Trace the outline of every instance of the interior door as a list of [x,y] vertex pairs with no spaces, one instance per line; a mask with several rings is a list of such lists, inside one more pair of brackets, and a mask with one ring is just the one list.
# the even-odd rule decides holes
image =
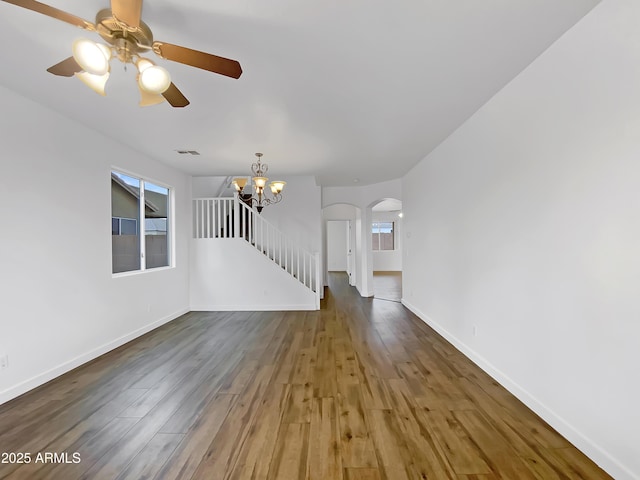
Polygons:
[[346,222],[347,224],[346,233],[347,237],[346,241],[347,249],[347,272],[349,279],[349,284],[354,285],[355,283],[353,275],[355,268],[355,263],[354,265],[355,258],[352,251],[352,223],[350,220]]

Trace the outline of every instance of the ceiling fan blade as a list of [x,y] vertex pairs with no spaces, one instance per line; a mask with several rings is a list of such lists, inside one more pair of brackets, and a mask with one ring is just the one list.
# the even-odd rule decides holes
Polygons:
[[47,69],[47,71],[55,75],[67,77],[70,77],[74,75],[74,73],[80,72],[82,71],[82,67],[78,65],[73,57],[70,57]]
[[114,17],[118,20],[128,25],[129,27],[136,28],[140,26],[142,7],[142,0],[111,0],[111,9]]
[[189,105],[189,101],[175,85],[172,82],[169,87],[162,95],[173,107],[184,107]]
[[242,73],[242,69],[240,65],[237,61],[180,46],[161,42],[153,42],[153,48],[154,52],[163,58],[188,65],[206,70],[233,78],[239,78]]
[[40,13],[48,16],[71,24],[78,27],[89,30],[95,30],[94,24],[74,15],[34,0],[2,0],[2,1]]

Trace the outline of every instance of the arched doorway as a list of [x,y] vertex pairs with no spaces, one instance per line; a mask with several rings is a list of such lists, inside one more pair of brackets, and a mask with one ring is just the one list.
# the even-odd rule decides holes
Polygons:
[[402,224],[402,201],[394,198],[386,198],[375,202],[371,207],[371,239],[372,259],[371,264],[374,298],[385,300],[400,302],[402,298],[402,261],[403,255],[402,250],[403,244],[402,239],[403,235]]

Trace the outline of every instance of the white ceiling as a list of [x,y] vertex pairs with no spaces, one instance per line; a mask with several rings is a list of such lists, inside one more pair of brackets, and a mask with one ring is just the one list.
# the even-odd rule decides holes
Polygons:
[[[79,36],[100,38],[48,17],[0,1],[0,84],[143,153],[195,176],[246,174],[256,151],[262,151],[273,175],[316,175],[318,184],[329,186],[368,184],[401,177],[585,14],[600,0],[413,0],[393,3],[387,0],[314,1],[145,0],[142,19],[150,26],[156,39],[239,60],[244,72],[238,81],[152,56],[171,73],[173,81],[193,103],[184,109],[172,109],[168,104],[139,108],[134,69],[113,61],[106,97],[100,97],[74,78],[55,77],[45,69],[69,56],[72,41]],[[93,22],[96,11],[109,6],[106,0],[52,0],[47,3]],[[177,149],[198,150],[201,156],[177,155]],[[34,118],[34,134],[39,126]]]

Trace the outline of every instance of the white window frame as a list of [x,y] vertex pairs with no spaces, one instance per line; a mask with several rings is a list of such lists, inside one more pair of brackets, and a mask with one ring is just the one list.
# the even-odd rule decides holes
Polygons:
[[[140,269],[114,273],[113,270],[113,251],[111,265],[112,277],[122,277],[141,274],[141,273],[160,271],[175,268],[175,260],[174,238],[175,234],[174,221],[175,212],[174,189],[173,187],[164,183],[118,167],[112,166],[109,175],[109,182],[111,182],[111,173],[122,174],[136,179],[140,181],[139,194],[139,214],[140,221],[138,221],[140,256]],[[167,219],[167,245],[168,265],[160,267],[146,268],[146,252],[145,209],[145,183],[150,183],[168,190]]]

